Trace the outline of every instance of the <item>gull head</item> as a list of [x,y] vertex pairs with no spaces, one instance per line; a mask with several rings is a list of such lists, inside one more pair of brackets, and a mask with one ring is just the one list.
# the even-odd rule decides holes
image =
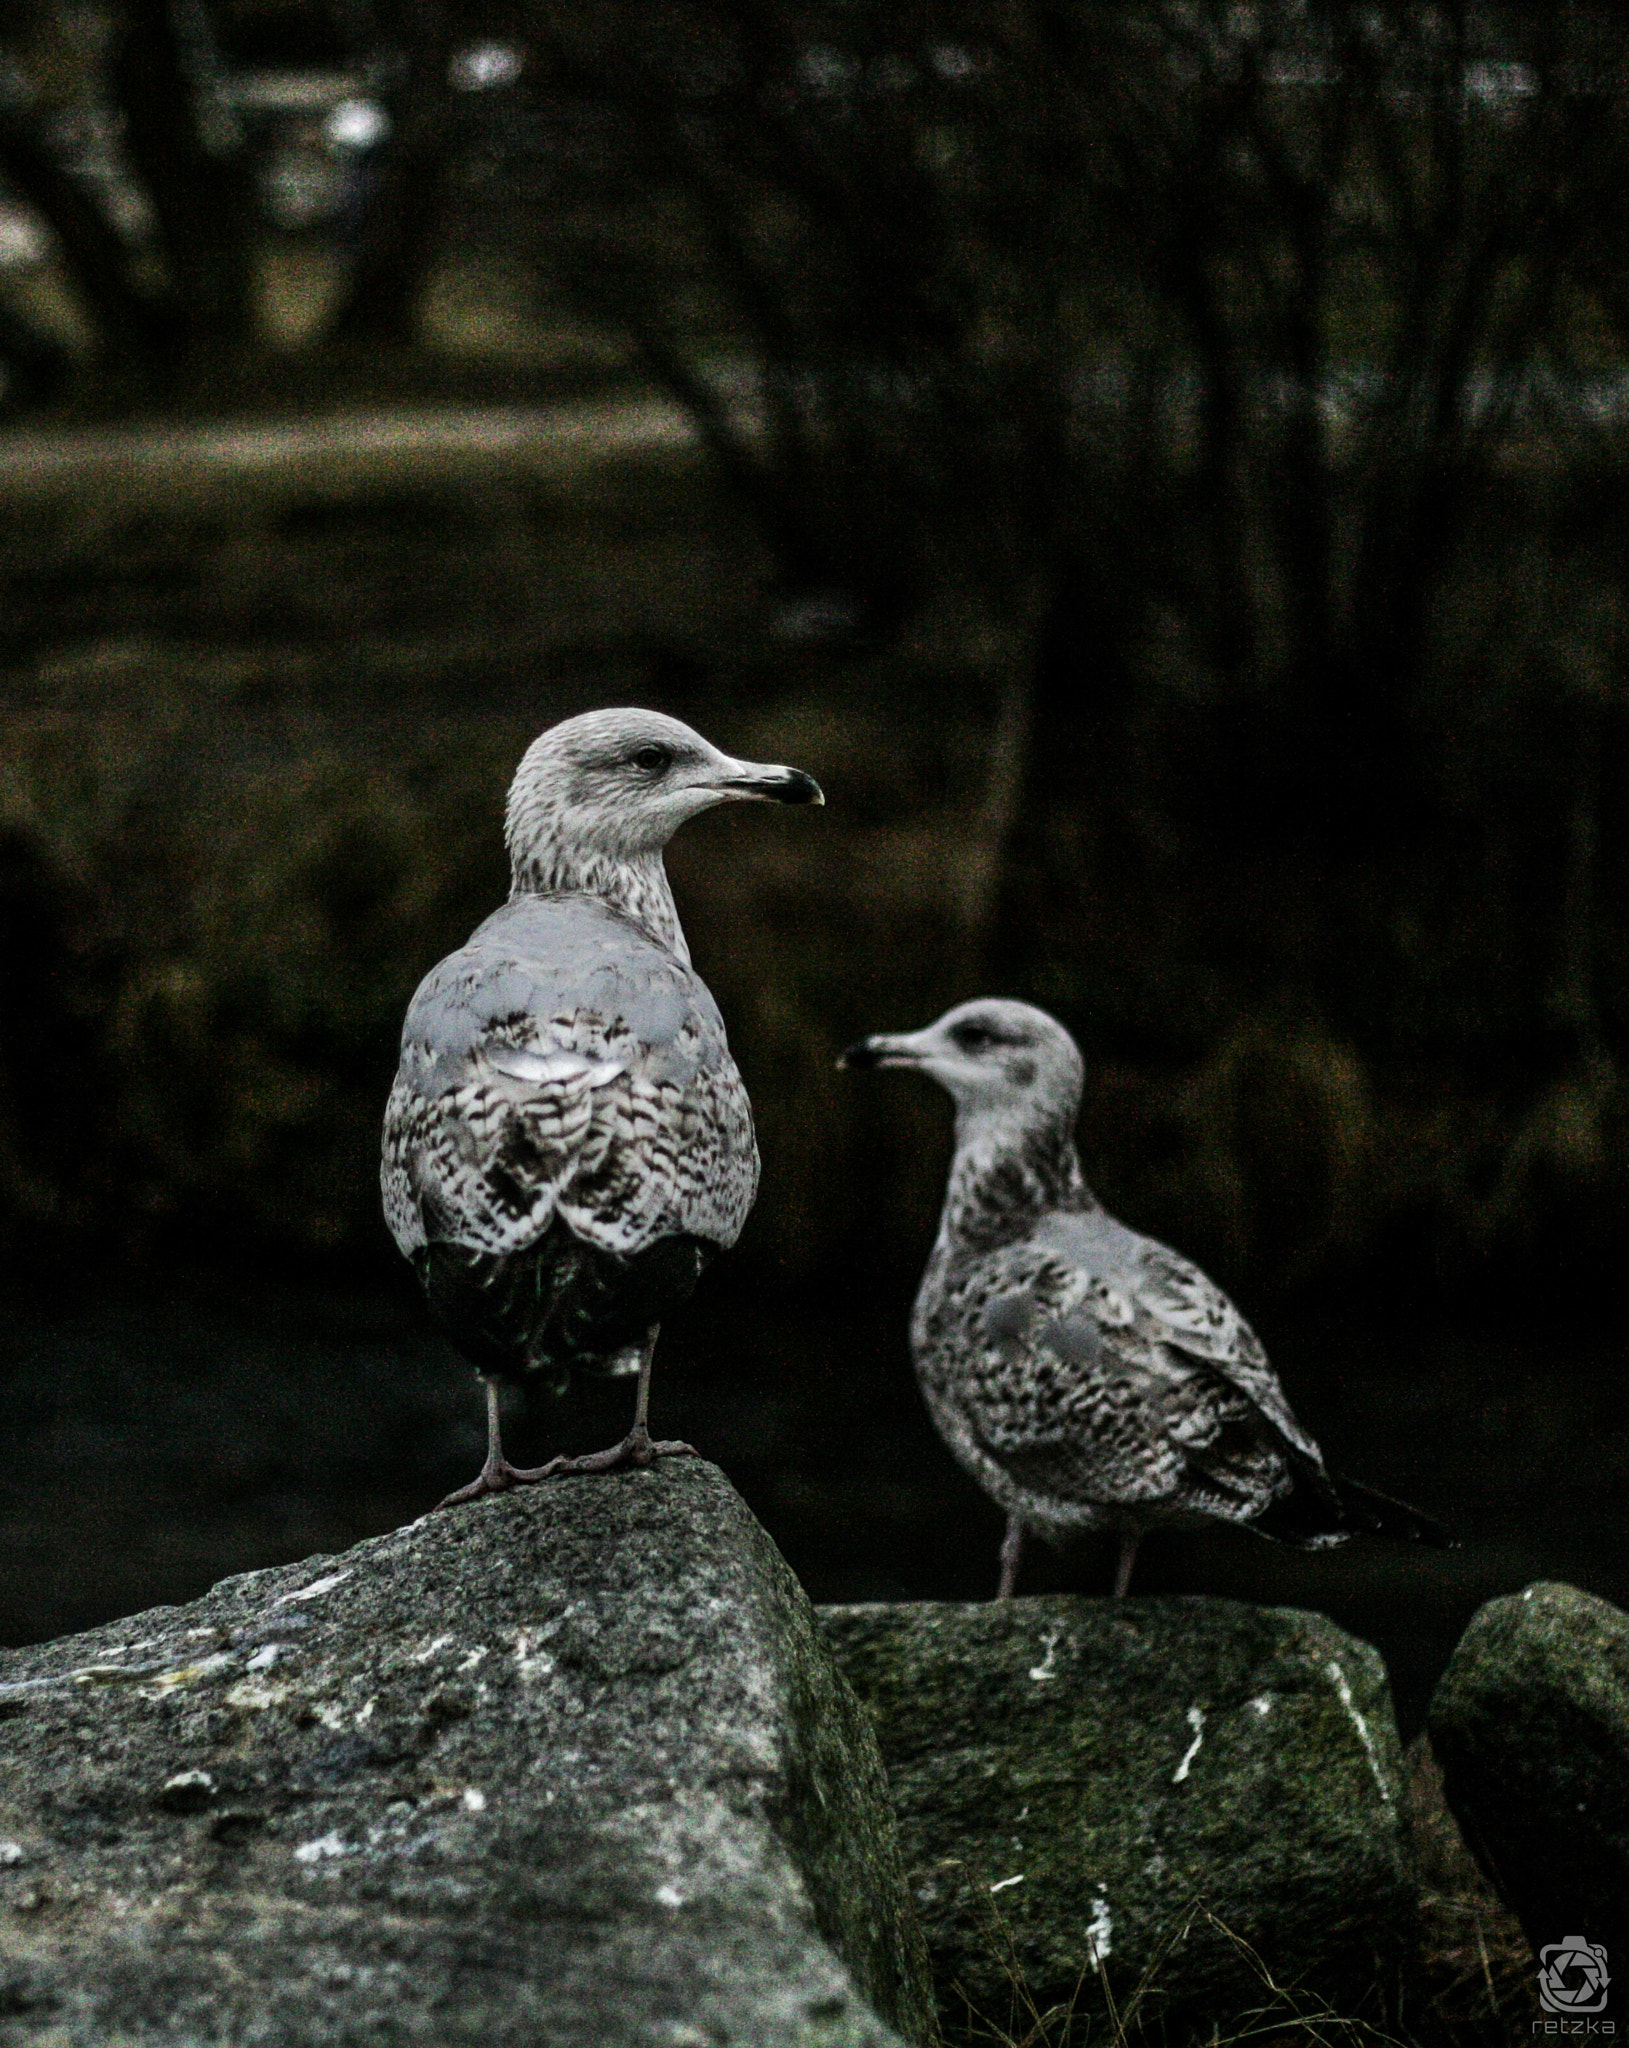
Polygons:
[[816,781],[795,768],[744,761],[724,754],[684,723],[657,712],[632,707],[589,712],[558,723],[535,740],[524,755],[511,785],[506,812],[506,839],[517,878],[535,876],[545,887],[550,873],[587,855],[611,862],[636,861],[658,853],[684,821],[720,803],[744,800],[816,805],[825,801]]
[[1082,1090],[1083,1065],[1075,1040],[1052,1016],[1032,1006],[1008,999],[982,998],[960,1004],[920,1031],[907,1034],[876,1034],[847,1047],[838,1063],[845,1068],[912,1068],[928,1074],[951,1094],[961,1119],[994,1117],[1029,1123],[1038,1118],[1074,1118]]

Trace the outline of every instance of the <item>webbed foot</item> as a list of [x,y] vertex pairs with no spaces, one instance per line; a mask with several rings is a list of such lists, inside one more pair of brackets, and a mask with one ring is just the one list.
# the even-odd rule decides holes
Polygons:
[[637,1422],[621,1442],[607,1450],[575,1457],[559,1456],[549,1461],[534,1477],[564,1476],[605,1472],[626,1466],[647,1467],[659,1458],[699,1455],[689,1443],[676,1440],[653,1440],[643,1422]]
[[495,1458],[489,1457],[475,1480],[444,1497],[436,1506],[441,1509],[476,1500],[490,1494],[499,1494],[518,1486],[536,1483],[549,1475],[554,1463],[536,1468],[517,1468],[500,1455]]

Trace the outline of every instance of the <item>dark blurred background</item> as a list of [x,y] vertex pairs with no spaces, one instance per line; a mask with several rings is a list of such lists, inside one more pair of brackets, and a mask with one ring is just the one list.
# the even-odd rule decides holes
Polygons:
[[[758,1112],[766,1179],[748,1235],[662,1342],[656,1416],[725,1464],[819,1599],[986,1594],[1000,1520],[955,1470],[919,1412],[904,1331],[947,1160],[948,1106],[904,1079],[838,1076],[837,1048],[987,990],[1057,1010],[1088,1054],[1082,1151],[1110,1206],[1197,1257],[1240,1299],[1333,1461],[1455,1523],[1464,1546],[1444,1556],[1363,1544],[1305,1560],[1234,1533],[1151,1542],[1139,1584],[1321,1606],[1383,1645],[1410,1720],[1477,1602],[1541,1576],[1629,1600],[1629,1392],[1616,1299],[1626,1246],[1625,610],[1629,504],[1629,40],[1615,8],[1067,0],[8,0],[0,41],[0,1642],[38,1639],[393,1525],[469,1475],[479,1455],[477,1386],[430,1332],[377,1214],[377,1131],[402,1010],[419,976],[502,897],[501,798],[520,748],[545,723],[599,702],[659,705],[734,751],[803,765],[827,786],[824,814],[721,816],[683,834],[670,858],[696,958],[721,1000]],[[621,1425],[623,1385],[515,1421],[521,1451],[591,1443]],[[1033,1557],[1028,1584],[1103,1589],[1108,1557]]]

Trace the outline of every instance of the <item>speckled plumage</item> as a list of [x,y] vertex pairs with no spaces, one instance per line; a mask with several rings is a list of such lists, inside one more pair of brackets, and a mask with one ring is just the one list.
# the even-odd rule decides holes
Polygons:
[[[1135,1534],[1154,1522],[1205,1517],[1253,1522],[1300,1480],[1315,1484],[1325,1476],[1321,1453],[1294,1420],[1253,1332],[1212,1282],[1168,1248],[1133,1232],[1096,1206],[1041,1213],[1021,1238],[980,1251],[942,1239],[929,1265],[912,1317],[912,1341],[921,1383],[936,1423],[958,1457],[999,1503],[1037,1532],[1057,1536],[1095,1527]],[[1340,1541],[1342,1530],[1310,1533],[1311,1543]]]
[[918,1034],[868,1038],[844,1055],[847,1065],[918,1065],[948,1088],[957,1103],[956,1146],[940,1227],[914,1306],[910,1341],[932,1419],[959,1461],[1014,1521],[1020,1527],[1055,1540],[1083,1530],[1110,1529],[1132,1544],[1151,1527],[1220,1518],[1305,1547],[1341,1542],[1359,1528],[1382,1528],[1440,1541],[1440,1533],[1412,1511],[1329,1473],[1318,1447],[1296,1421],[1256,1336],[1223,1291],[1179,1254],[1110,1217],[1083,1182],[1072,1134],[1083,1079],[1078,1048],[1057,1021],[1024,1004],[986,1000],[962,1005]]
[[[424,1273],[434,1272],[435,1247],[453,1245],[487,1263],[468,1267],[486,1292],[499,1282],[496,1262],[512,1262],[563,1232],[578,1245],[627,1262],[668,1237],[695,1241],[696,1263],[735,1242],[755,1197],[759,1167],[750,1109],[715,1002],[691,968],[615,909],[591,896],[525,897],[508,903],[424,980],[407,1013],[400,1064],[386,1116],[382,1185],[387,1222],[398,1245]],[[543,1368],[557,1381],[572,1362],[591,1362],[592,1343],[570,1344],[557,1314],[513,1317],[518,1343],[511,1359],[488,1343],[479,1362],[501,1374]]]
[[[662,1314],[687,1296],[708,1259],[737,1239],[757,1191],[758,1159],[749,1104],[714,1000],[691,966],[662,861],[662,845],[684,818],[733,796],[819,802],[818,787],[797,771],[732,760],[672,718],[621,709],[565,721],[533,743],[516,774],[507,809],[512,898],[424,979],[410,1005],[384,1127],[381,1185],[386,1220],[399,1249],[416,1264],[438,1322],[489,1379],[539,1373],[559,1387],[576,1367],[614,1371],[644,1362]],[[521,1476],[500,1461],[493,1408],[491,1469],[506,1484]]]

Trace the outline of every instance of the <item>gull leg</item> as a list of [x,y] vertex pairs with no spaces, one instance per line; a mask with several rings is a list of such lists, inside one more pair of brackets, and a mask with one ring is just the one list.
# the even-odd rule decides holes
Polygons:
[[1124,1597],[1128,1592],[1140,1541],[1140,1534],[1126,1534],[1121,1536],[1118,1563],[1112,1597]]
[[634,1424],[621,1442],[604,1451],[576,1457],[556,1457],[536,1476],[598,1473],[630,1465],[643,1468],[661,1457],[697,1455],[692,1446],[679,1440],[652,1440],[647,1426],[651,1365],[660,1326],[652,1324],[641,1348]]
[[1005,1600],[1014,1597],[1024,1540],[1024,1528],[1016,1514],[1010,1514],[1000,1550],[1000,1575],[997,1600]]
[[516,1485],[534,1483],[544,1476],[547,1467],[528,1469],[516,1468],[505,1458],[502,1448],[498,1389],[495,1381],[486,1379],[488,1441],[487,1456],[480,1473],[475,1480],[445,1497],[438,1505],[443,1508],[477,1499],[487,1494],[505,1491]]

